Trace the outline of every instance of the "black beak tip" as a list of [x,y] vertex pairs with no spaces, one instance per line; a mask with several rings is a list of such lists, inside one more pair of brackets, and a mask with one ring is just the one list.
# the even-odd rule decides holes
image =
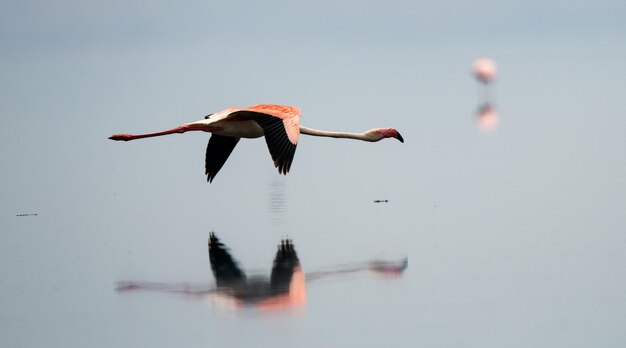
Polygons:
[[403,138],[400,134],[399,132],[397,138],[401,143],[404,143],[404,139]]

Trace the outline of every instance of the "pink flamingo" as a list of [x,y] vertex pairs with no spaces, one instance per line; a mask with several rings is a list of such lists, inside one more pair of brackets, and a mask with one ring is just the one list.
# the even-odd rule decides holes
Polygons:
[[475,77],[481,82],[485,84],[489,84],[495,79],[497,70],[495,61],[487,57],[483,57],[476,60],[473,65],[472,70]]
[[205,168],[207,179],[210,183],[222,167],[241,138],[258,138],[264,136],[274,163],[280,174],[287,174],[291,166],[297,145],[299,134],[304,134],[316,136],[353,139],[371,142],[376,142],[386,138],[395,138],[402,142],[403,138],[397,130],[392,128],[378,128],[369,130],[363,133],[356,133],[325,131],[308,128],[299,125],[301,111],[297,108],[283,105],[261,104],[243,108],[231,108],[208,115],[202,120],[184,124],[178,127],[160,132],[134,135],[130,134],[115,134],[108,138],[112,140],[125,141],[191,131],[201,131],[213,133],[206,149]]

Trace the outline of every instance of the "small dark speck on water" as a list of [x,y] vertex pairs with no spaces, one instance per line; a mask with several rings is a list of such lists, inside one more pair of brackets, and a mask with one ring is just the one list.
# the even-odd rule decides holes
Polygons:
[[386,199],[385,199],[383,200],[374,200],[374,203],[386,203],[390,201]]
[[21,213],[23,214],[18,214],[15,216],[20,217],[32,216],[36,216],[39,214],[35,213]]

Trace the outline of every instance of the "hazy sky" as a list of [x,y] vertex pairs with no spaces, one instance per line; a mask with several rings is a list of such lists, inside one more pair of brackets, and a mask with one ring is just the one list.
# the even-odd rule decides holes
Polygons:
[[[0,5],[0,156],[2,176],[0,187],[0,345],[4,347],[61,346],[232,346],[268,341],[277,346],[515,346],[624,347],[626,314],[626,97],[626,4],[622,1],[429,1],[203,2],[133,1],[3,1]],[[409,257],[409,269],[402,279],[392,282],[358,278],[309,288],[309,306],[304,314],[263,318],[225,314],[211,307],[155,295],[125,297],[112,291],[115,282],[122,279],[211,282],[205,239],[213,229],[247,268],[269,269],[277,241],[288,235],[293,240],[305,270],[380,257]],[[302,125],[315,128],[359,132],[376,127],[396,127],[406,143],[390,140],[371,143],[301,136],[290,174],[278,176],[263,140],[242,140],[211,185],[204,181],[204,153],[209,134],[192,133],[119,144],[106,139],[113,133],[161,131],[227,107],[277,102],[302,108]],[[476,127],[477,85],[469,73],[473,60],[485,54],[496,59],[499,70],[494,97],[501,124],[495,132],[485,134]],[[389,204],[373,204],[374,199],[389,199]],[[16,217],[22,213],[38,213],[32,217]]]

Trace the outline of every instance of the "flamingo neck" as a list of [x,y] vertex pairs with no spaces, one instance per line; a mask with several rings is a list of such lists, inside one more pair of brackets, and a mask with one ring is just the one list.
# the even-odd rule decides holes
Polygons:
[[339,132],[319,130],[300,126],[300,133],[313,136],[327,137],[338,138],[344,138],[361,140],[366,141],[373,141],[370,139],[363,133],[359,134],[360,133]]

